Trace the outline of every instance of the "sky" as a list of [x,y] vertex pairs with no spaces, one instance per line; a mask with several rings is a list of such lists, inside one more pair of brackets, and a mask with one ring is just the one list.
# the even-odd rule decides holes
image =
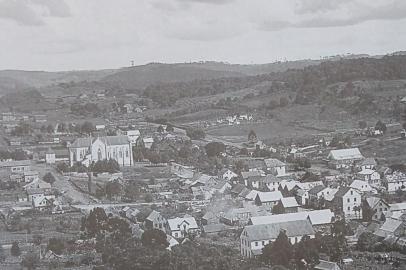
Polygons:
[[184,0],[0,0],[0,69],[46,70],[51,71],[118,68],[130,65],[132,59],[136,65],[152,62],[162,62],[166,63],[200,61],[220,61],[232,63],[251,64],[269,63],[279,60],[318,59],[322,56],[352,53],[357,54],[364,53],[372,55],[389,53],[406,49],[406,0]]

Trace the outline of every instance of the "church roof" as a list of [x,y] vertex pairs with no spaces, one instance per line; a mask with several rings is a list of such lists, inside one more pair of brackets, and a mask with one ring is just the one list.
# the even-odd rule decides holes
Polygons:
[[96,139],[100,139],[103,142],[108,145],[127,145],[129,142],[129,138],[126,136],[106,136],[102,137],[94,137],[78,138],[72,143],[70,147],[75,148],[82,148],[89,147]]

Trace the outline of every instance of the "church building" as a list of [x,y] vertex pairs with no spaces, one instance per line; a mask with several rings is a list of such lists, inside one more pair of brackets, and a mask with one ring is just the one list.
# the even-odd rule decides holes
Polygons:
[[77,138],[72,144],[68,146],[69,150],[69,154],[70,166],[72,166],[76,163],[79,162],[86,166],[88,166],[94,162],[107,159],[113,159],[117,161],[120,166],[133,166],[132,147],[131,142],[127,136],[106,136],[104,137],[95,137]]

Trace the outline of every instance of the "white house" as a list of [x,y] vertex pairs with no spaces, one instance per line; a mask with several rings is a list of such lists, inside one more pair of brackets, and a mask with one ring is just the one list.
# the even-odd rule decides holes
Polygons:
[[334,196],[334,202],[336,206],[337,207],[342,211],[345,217],[350,219],[354,219],[362,217],[361,198],[361,193],[357,190],[353,188],[349,187],[340,187],[339,189]]
[[358,180],[354,180],[351,184],[350,187],[355,189],[362,193],[376,192],[377,191],[373,188],[371,186],[367,181]]
[[386,175],[385,176],[384,181],[383,181],[386,188],[388,192],[392,193],[396,191],[397,190],[406,190],[406,174],[405,174],[401,172],[393,172],[392,174]]
[[360,166],[361,170],[364,170],[369,169],[374,170],[376,169],[377,163],[374,158],[366,158],[359,163],[359,168]]
[[281,161],[277,159],[271,158],[264,160],[266,165],[267,170],[272,174],[276,176],[285,176],[286,174],[286,164]]
[[56,197],[52,195],[46,196],[48,195],[43,195],[33,198],[32,203],[33,208],[43,208],[53,206],[55,198]]
[[39,179],[39,173],[36,171],[25,171],[24,170],[23,175],[24,182],[31,182],[35,181]]
[[345,149],[331,150],[328,156],[327,155],[328,163],[329,167],[336,169],[339,169],[344,168],[344,169],[352,167],[355,163],[364,159],[363,155],[361,153],[358,148],[348,148],[350,149]]
[[200,234],[200,230],[194,217],[190,217],[186,216],[182,218],[176,217],[178,218],[168,219],[167,222],[167,233],[171,235],[173,237],[177,239],[182,238],[184,238],[189,235],[198,235]]
[[226,180],[230,180],[235,177],[238,177],[238,175],[229,169],[225,169],[221,170],[219,177],[222,179]]
[[56,160],[56,155],[54,151],[51,150],[53,149],[48,149],[45,154],[45,162],[48,164],[55,164]]
[[255,199],[255,205],[259,206],[263,205],[272,207],[279,202],[279,200],[283,198],[282,193],[279,191],[274,191],[270,192],[258,192]]
[[31,161],[29,160],[20,160],[18,161],[6,161],[0,162],[0,168],[3,168],[8,169],[13,173],[22,173],[25,171],[30,171],[31,169]]
[[158,229],[164,231],[165,231],[165,229],[166,219],[157,211],[153,210],[145,220],[144,223],[144,227],[147,229]]
[[135,145],[137,141],[140,136],[140,131],[135,129],[133,130],[127,130],[123,132],[125,136],[126,135],[129,138],[130,142]]
[[366,181],[372,186],[380,186],[380,174],[376,171],[372,169],[365,169],[357,173],[357,178]]
[[69,154],[70,164],[72,167],[75,163],[79,162],[88,167],[91,163],[107,159],[115,159],[120,166],[129,166],[133,165],[132,150],[132,144],[127,136],[106,136],[104,137],[98,137],[94,138],[90,137],[84,138],[79,138],[74,141],[69,147]]
[[298,243],[301,239],[305,235],[311,238],[315,238],[315,232],[309,220],[301,220],[282,222],[268,224],[254,225],[245,226],[240,236],[240,251],[242,256],[247,258],[251,258],[262,254],[262,250],[266,245],[275,240],[282,231],[284,231],[292,244]]
[[374,212],[373,216],[372,217],[373,220],[380,221],[382,217],[382,215],[386,217],[388,217],[391,215],[390,208],[391,208],[389,204],[384,200],[378,197],[369,197],[365,199],[365,200],[368,205]]

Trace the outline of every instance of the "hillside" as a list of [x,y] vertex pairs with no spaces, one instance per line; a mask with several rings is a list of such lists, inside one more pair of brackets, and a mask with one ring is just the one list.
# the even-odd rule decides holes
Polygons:
[[205,80],[226,77],[241,77],[245,75],[241,73],[225,70],[221,71],[217,71],[185,64],[147,64],[149,65],[139,66],[128,68],[124,68],[114,74],[105,77],[100,81],[116,85],[122,88],[140,90],[150,85],[162,83],[187,82],[197,80]]
[[29,85],[16,79],[8,77],[1,77],[0,75],[0,96],[4,95],[5,94],[21,91],[21,90],[26,89],[30,87]]
[[104,77],[113,73],[117,72],[117,70],[108,70],[86,71],[75,71],[57,72],[35,71],[11,70],[2,70],[0,73],[0,78],[7,78],[12,79],[29,86],[38,88],[54,84],[75,82],[86,81],[95,81],[99,80]]

